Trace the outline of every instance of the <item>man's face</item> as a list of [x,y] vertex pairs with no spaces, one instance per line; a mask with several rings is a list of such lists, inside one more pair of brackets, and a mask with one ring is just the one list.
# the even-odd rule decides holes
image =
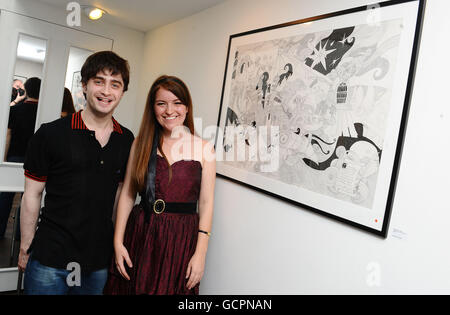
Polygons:
[[16,89],[24,89],[24,86],[22,82],[23,81],[17,80],[13,82],[13,87]]
[[119,103],[124,93],[124,83],[121,74],[112,75],[110,70],[105,70],[97,73],[95,77],[90,78],[86,84],[83,84],[83,90],[86,95],[87,105],[93,112],[106,115],[112,113]]

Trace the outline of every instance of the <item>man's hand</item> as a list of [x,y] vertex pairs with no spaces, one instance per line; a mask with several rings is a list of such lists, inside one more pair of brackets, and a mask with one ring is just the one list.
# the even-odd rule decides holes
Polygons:
[[26,268],[28,262],[29,256],[26,251],[21,249],[19,253],[18,263],[18,267],[19,271],[20,271],[24,272]]

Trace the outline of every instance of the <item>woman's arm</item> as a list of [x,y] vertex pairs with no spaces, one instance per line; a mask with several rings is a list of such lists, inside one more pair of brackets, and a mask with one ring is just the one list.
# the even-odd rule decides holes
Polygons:
[[130,214],[135,202],[137,192],[133,190],[133,186],[131,183],[131,175],[134,157],[136,139],[131,148],[126,170],[124,182],[120,194],[119,200],[117,206],[117,212],[115,224],[114,240],[115,258],[117,268],[123,277],[129,280],[129,277],[124,267],[123,260],[127,261],[127,265],[131,268],[132,264],[127,251],[123,244],[124,236],[127,223]]
[[114,202],[113,211],[112,220],[114,224],[116,220],[117,211],[117,208],[120,195],[122,190],[123,182],[120,182],[116,191],[116,194]]
[[6,139],[5,150],[4,157],[4,161],[7,161],[7,155],[8,153],[11,140],[11,134],[12,132],[10,128],[8,128],[7,131]]
[[[199,230],[211,233],[212,224],[214,200],[214,192],[216,173],[216,165],[214,149],[212,145],[209,142],[203,141],[202,175],[201,186],[198,206],[199,212]],[[198,231],[198,238],[195,252],[188,266],[187,271],[186,278],[189,279],[187,283],[187,288],[191,289],[203,278],[207,249],[208,249],[209,235]]]

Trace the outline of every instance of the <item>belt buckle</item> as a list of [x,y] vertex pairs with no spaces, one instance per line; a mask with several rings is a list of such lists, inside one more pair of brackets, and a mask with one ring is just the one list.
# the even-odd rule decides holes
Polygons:
[[160,199],[157,199],[153,205],[153,210],[156,214],[160,214],[164,212],[165,208],[165,204],[164,200]]

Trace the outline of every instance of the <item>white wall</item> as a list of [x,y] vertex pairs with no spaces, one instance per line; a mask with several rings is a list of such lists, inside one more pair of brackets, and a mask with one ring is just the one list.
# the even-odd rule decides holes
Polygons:
[[[223,179],[217,178],[215,198],[215,215],[207,262],[206,273],[201,286],[201,294],[315,294],[335,294],[450,293],[450,253],[447,249],[450,242],[449,222],[450,214],[446,194],[447,180],[450,174],[448,137],[450,133],[448,97],[448,53],[450,45],[441,32],[450,29],[450,21],[447,16],[450,6],[448,0],[430,0],[427,5],[414,92],[388,237],[383,239],[302,209]],[[203,118],[203,126],[216,125],[229,36],[236,33],[363,5],[370,4],[369,0],[344,0],[340,1],[318,0],[230,0],[225,3],[146,34],[136,120],[135,125],[139,124],[148,89],[157,75],[164,73],[178,75],[190,86],[194,102],[194,116]],[[366,280],[378,267],[380,272],[380,286],[370,286]]]
[[65,82],[64,86],[70,90],[72,90],[73,76],[74,72],[79,71],[81,71],[82,66],[87,58],[92,52],[88,50],[78,48],[74,47],[72,47],[71,46],[68,60],[67,67]]
[[37,77],[42,78],[43,64],[41,63],[31,61],[19,58],[16,61],[15,70],[14,75],[18,75],[26,78]]
[[[138,87],[138,81],[141,75],[141,65],[143,54],[143,45],[144,33],[139,31],[134,30],[102,21],[89,21],[83,14],[80,27],[74,27],[72,28],[108,38],[113,40],[113,51],[129,61],[130,67],[130,82],[129,89],[125,94],[119,106],[116,110],[114,117],[123,125],[127,127],[136,133],[134,121],[138,118],[135,117],[137,103]],[[33,17],[68,27],[66,20],[69,12],[41,2],[33,0],[1,0],[0,4],[0,8],[28,16]]]

